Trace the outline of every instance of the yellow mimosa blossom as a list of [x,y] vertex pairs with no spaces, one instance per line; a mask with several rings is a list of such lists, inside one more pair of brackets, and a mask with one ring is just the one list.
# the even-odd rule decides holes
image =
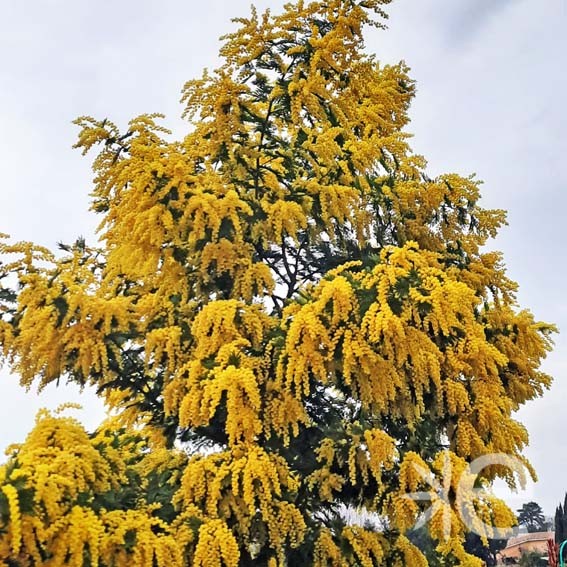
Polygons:
[[[523,455],[529,434],[514,414],[524,403],[543,394],[552,381],[539,367],[552,345],[553,326],[539,322],[516,302],[517,285],[507,277],[501,254],[485,247],[507,220],[504,211],[481,208],[480,181],[452,173],[429,178],[425,159],[411,150],[408,110],[416,89],[405,63],[386,65],[365,51],[363,32],[369,26],[384,27],[386,0],[299,0],[286,4],[280,14],[253,12],[223,38],[220,67],[186,83],[181,97],[188,126],[184,138],[174,141],[156,113],[132,119],[123,133],[112,121],[80,116],[77,146],[85,153],[95,150],[91,210],[100,216],[97,248],[80,239],[54,253],[28,242],[14,243],[0,233],[0,357],[29,389],[66,381],[95,388],[109,409],[109,418],[92,434],[62,412],[41,411],[26,441],[11,447],[0,470],[0,564],[21,567],[237,567],[241,565],[338,567],[425,566],[428,562],[405,534],[425,517],[441,564],[479,566],[462,545],[469,528],[486,541],[515,520],[502,501],[472,489],[502,478],[514,487],[535,473]],[[526,470],[518,476],[502,461],[473,474],[471,462],[502,453]]]

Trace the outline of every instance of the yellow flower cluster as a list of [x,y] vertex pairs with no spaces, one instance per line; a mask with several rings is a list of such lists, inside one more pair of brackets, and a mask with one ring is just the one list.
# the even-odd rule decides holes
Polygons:
[[235,531],[251,546],[254,540],[253,523],[258,513],[267,528],[272,548],[281,556],[286,545],[297,546],[302,542],[306,529],[305,522],[300,512],[293,504],[280,500],[284,490],[293,494],[298,490],[298,481],[292,475],[283,459],[267,453],[256,446],[239,446],[231,451],[193,458],[185,469],[180,489],[175,498],[175,502],[185,507],[195,507],[205,510],[210,519],[222,518],[226,521],[236,521]]
[[223,521],[218,519],[208,521],[201,526],[199,530],[199,541],[196,548],[193,563],[194,567],[207,567],[215,565],[221,567],[238,567],[240,554],[238,545],[230,530]]
[[9,520],[11,529],[9,547],[11,553],[16,556],[18,555],[22,544],[22,523],[19,505],[19,501],[17,491],[13,486],[9,484],[2,485],[2,490],[8,502],[9,514]]
[[[94,250],[75,250],[72,256],[65,261],[54,265],[54,257],[43,253],[42,249],[25,244],[4,247],[1,251],[7,254],[19,254],[22,258],[12,263],[12,269],[19,272],[20,283],[23,287],[19,300],[20,307],[17,334],[11,339],[9,356],[24,385],[30,386],[33,380],[41,376],[40,386],[44,386],[66,371],[77,372],[86,379],[92,371],[101,373],[107,370],[109,353],[104,338],[114,326],[128,326],[132,321],[129,298],[106,294],[106,290],[95,290],[98,285],[97,268]],[[70,352],[77,353],[71,358]],[[36,261],[43,265],[37,266]]]
[[428,567],[428,562],[426,558],[417,547],[410,542],[404,535],[398,538],[395,547],[396,551],[401,552],[402,556],[400,559],[399,556],[393,565],[396,567],[404,567],[409,565],[417,567]]
[[381,534],[364,529],[356,526],[346,527],[343,531],[343,535],[345,539],[351,546],[358,561],[362,567],[372,567],[380,564],[384,556],[384,539]]
[[314,567],[343,567],[345,564],[345,559],[341,550],[333,540],[331,532],[327,529],[322,529],[317,540],[315,545],[314,562]]
[[[427,567],[428,563],[423,554],[404,536],[398,537],[394,545],[381,534],[358,526],[348,526],[339,534],[334,534],[327,528],[321,529],[315,547],[313,567],[322,567],[365,566],[372,567],[383,564],[386,555],[390,552],[394,552],[389,558],[389,562],[397,567],[404,567],[408,565],[419,567]],[[344,547],[350,547],[350,553],[345,554]]]
[[[1,469],[0,491],[5,495],[9,508],[9,518],[3,518],[3,532],[0,536],[0,562],[17,560],[19,566],[69,564],[82,567],[86,556],[92,566],[124,566],[132,564],[143,566],[178,567],[184,564],[184,555],[193,548],[195,536],[187,531],[181,514],[179,521],[168,524],[155,515],[162,505],[136,503],[136,508],[128,510],[112,509],[112,494],[119,495],[136,472],[142,476],[138,490],[147,489],[146,480],[151,474],[182,467],[185,459],[181,453],[156,448],[155,452],[145,453],[148,443],[142,438],[123,433],[109,423],[91,438],[75,420],[41,411],[38,416],[36,425],[24,443],[11,447],[11,459]],[[176,483],[175,469],[168,482]],[[195,509],[191,515],[198,517],[199,512]],[[102,498],[106,503],[101,506],[97,503]],[[192,509],[186,508],[184,515],[190,514]]]
[[284,446],[288,446],[290,442],[291,437],[298,437],[300,430],[300,426],[308,425],[311,421],[307,414],[304,404],[289,392],[269,387],[271,383],[268,383],[265,396],[264,417],[264,432],[269,438],[272,433],[280,437]]
[[164,393],[166,412],[178,413],[181,425],[196,427],[208,424],[213,418],[224,395],[227,415],[225,429],[231,445],[243,441],[252,441],[264,429],[260,417],[262,404],[259,386],[263,379],[261,358],[248,355],[250,348],[258,348],[272,323],[260,309],[234,300],[218,301],[207,304],[195,318],[192,327],[195,345],[191,362],[180,366]]

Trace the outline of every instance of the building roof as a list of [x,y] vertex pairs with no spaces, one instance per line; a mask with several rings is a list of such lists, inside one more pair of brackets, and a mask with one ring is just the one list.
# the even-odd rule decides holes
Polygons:
[[517,546],[527,542],[534,541],[546,541],[550,539],[554,539],[554,531],[547,531],[545,532],[538,532],[521,534],[517,536],[513,537],[508,540],[507,545],[505,549]]

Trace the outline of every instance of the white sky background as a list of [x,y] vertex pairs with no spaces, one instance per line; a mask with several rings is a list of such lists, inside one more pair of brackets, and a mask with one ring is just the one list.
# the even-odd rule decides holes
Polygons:
[[[391,16],[388,31],[369,29],[366,46],[384,62],[407,61],[419,88],[411,112],[414,149],[429,159],[431,175],[452,171],[463,174],[476,173],[484,182],[484,206],[508,209],[510,226],[503,230],[495,245],[504,252],[510,276],[520,283],[520,303],[541,318],[567,330],[567,303],[564,299],[567,270],[565,239],[567,124],[567,0],[397,0],[387,9]],[[45,0],[34,2],[0,0],[0,230],[19,240],[31,240],[54,248],[57,241],[72,242],[79,234],[92,238],[97,219],[87,211],[90,187],[90,160],[71,148],[78,130],[70,122],[81,114],[110,119],[124,127],[130,118],[144,112],[165,112],[167,124],[182,135],[180,91],[184,82],[217,63],[218,37],[231,29],[230,17],[248,15],[250,0],[161,0],[97,0]],[[541,478],[521,499],[535,499],[551,515],[567,490],[566,400],[567,338],[559,334],[554,352],[544,366],[557,379],[550,393],[526,407],[519,416],[532,434],[528,453]],[[0,374],[0,448],[24,438],[38,408],[71,400],[83,402],[82,420],[92,429],[100,419],[103,411],[94,396],[68,387],[25,394],[17,384],[17,379],[5,370]],[[256,1],[258,8],[280,8],[282,1]]]

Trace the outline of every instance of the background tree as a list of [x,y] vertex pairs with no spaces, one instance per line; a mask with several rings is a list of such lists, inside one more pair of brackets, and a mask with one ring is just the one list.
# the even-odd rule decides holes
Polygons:
[[566,511],[567,501],[567,495],[566,493],[564,504],[557,507],[554,519],[555,535],[555,543],[560,544],[567,539],[567,515]]
[[518,524],[526,527],[529,533],[545,531],[547,524],[541,506],[535,502],[528,502],[522,506],[522,508],[518,510]]
[[[308,565],[322,566],[427,565],[427,560],[406,536],[426,505],[406,498],[407,492],[425,491],[438,506],[428,528],[445,565],[481,565],[463,546],[466,528],[456,510],[454,495],[459,472],[480,455],[503,452],[521,460],[528,433],[512,413],[548,388],[551,379],[538,369],[554,327],[538,322],[515,302],[516,285],[506,277],[500,254],[482,248],[506,220],[503,211],[482,209],[477,180],[452,174],[429,178],[424,159],[412,153],[405,130],[414,87],[404,64],[384,65],[363,51],[362,27],[382,24],[384,0],[335,0],[287,5],[281,15],[251,13],[223,42],[221,68],[186,84],[182,98],[190,125],[185,139],[172,142],[153,114],[133,119],[124,133],[108,120],[81,117],[78,147],[86,152],[98,146],[91,208],[101,216],[99,247],[79,241],[54,253],[29,243],[2,244],[0,335],[3,355],[26,387],[65,380],[95,386],[114,414],[111,421],[89,436],[70,418],[43,414],[25,443],[14,448],[0,476],[1,500],[0,559],[11,565],[140,565],[212,567]],[[512,513],[501,501],[487,496],[467,502],[485,522],[503,525],[514,521]],[[452,484],[444,501],[419,471],[425,471]],[[507,468],[495,466],[483,471],[479,482],[489,484],[497,475],[515,483]],[[348,509],[374,521],[345,520]],[[493,536],[492,527],[475,525],[484,537]]]
[[543,567],[547,565],[547,561],[543,559],[543,555],[535,551],[530,551],[523,554],[520,559],[519,564],[522,567]]

